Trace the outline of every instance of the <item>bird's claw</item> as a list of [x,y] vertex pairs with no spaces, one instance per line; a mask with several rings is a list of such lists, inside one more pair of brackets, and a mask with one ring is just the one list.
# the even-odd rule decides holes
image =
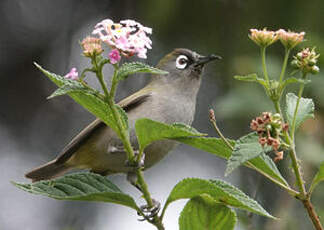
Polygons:
[[157,215],[161,208],[161,206],[160,202],[156,201],[157,200],[152,199],[153,203],[153,205],[152,207],[148,207],[148,205],[144,205],[140,206],[140,208],[144,216],[143,216],[139,213],[137,214],[141,216],[142,217],[137,220],[142,221],[144,221],[148,219],[151,220]]
[[[143,152],[141,156],[141,158],[138,162],[137,160],[133,162],[131,162],[128,160],[126,160],[125,165],[128,167],[136,168],[136,169],[140,168],[144,168],[145,158],[145,153]],[[134,150],[135,158],[136,159],[138,158],[139,152],[137,149],[135,152]]]

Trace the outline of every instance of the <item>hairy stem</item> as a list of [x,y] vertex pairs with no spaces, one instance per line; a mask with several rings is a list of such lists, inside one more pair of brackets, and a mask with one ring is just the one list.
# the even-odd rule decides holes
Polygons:
[[[105,95],[105,100],[108,104],[112,111],[112,114],[117,124],[118,130],[126,152],[128,161],[132,164],[136,162],[134,151],[130,142],[129,135],[123,126],[120,115],[115,105],[114,99],[115,93],[117,86],[118,81],[116,80],[117,74],[118,66],[114,66],[115,69],[112,81],[112,86],[109,94],[108,90],[102,74],[102,66],[99,68],[95,60],[93,60],[96,70],[96,74]],[[142,171],[139,167],[136,171],[137,178],[137,182],[141,189],[144,198],[149,208],[153,207],[153,202],[146,183]],[[156,216],[151,220],[145,216],[143,212],[139,212],[147,221],[155,226],[159,230],[164,230],[164,225],[163,227],[162,221],[160,217]],[[139,160],[140,158],[136,159]]]
[[262,65],[263,70],[265,79],[268,87],[269,87],[269,78],[267,70],[266,61],[266,47],[261,47],[261,51]]
[[280,86],[282,82],[285,74],[288,60],[290,52],[290,49],[287,49],[286,47],[285,51],[285,55],[282,67],[281,72],[279,79],[279,80]]
[[305,208],[306,209],[309,216],[316,230],[323,230],[323,228],[318,216],[311,202],[310,201],[309,197],[308,199],[302,201]]

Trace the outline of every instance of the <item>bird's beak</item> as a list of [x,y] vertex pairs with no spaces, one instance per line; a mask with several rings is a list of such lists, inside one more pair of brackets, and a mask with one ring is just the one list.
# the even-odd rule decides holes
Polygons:
[[205,64],[209,62],[218,59],[216,60],[221,60],[222,58],[223,57],[213,54],[212,54],[208,56],[200,56],[196,62],[195,65],[196,67],[200,66],[204,66]]

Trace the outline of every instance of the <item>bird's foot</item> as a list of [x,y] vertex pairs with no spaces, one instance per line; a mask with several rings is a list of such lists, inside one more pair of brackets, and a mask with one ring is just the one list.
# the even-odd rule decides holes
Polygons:
[[142,215],[139,213],[138,213],[142,218],[137,219],[140,221],[144,221],[148,219],[151,220],[157,215],[161,208],[161,206],[160,202],[159,202],[154,199],[152,199],[153,205],[152,207],[148,207],[148,205],[144,205],[140,206],[140,208],[142,212],[143,215]]
[[140,159],[138,161],[137,158],[138,160],[139,151],[137,150],[134,151],[135,157],[136,160],[133,162],[128,161],[130,160],[126,160],[125,164],[127,167],[131,167],[136,169],[143,168],[144,168],[145,158],[145,153],[143,152]]

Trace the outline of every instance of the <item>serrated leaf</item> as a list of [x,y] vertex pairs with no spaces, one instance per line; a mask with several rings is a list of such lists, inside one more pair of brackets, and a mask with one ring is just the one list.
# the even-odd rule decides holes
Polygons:
[[265,80],[257,77],[257,74],[253,73],[254,74],[242,75],[237,75],[233,77],[237,80],[249,82],[256,82],[264,86],[266,86],[266,84]]
[[253,132],[238,139],[235,144],[234,150],[227,162],[227,168],[226,166],[225,176],[229,175],[229,174],[239,166],[247,161],[256,157],[265,152],[264,148],[260,145],[258,141],[258,137],[257,133]]
[[236,213],[225,205],[218,204],[214,202],[209,202],[201,197],[190,199],[185,206],[180,215],[179,222],[179,229],[182,230],[233,230],[237,221]]
[[182,137],[197,136],[201,136],[206,135],[199,132],[193,128],[184,124],[177,123],[170,125],[145,118],[137,120],[135,124],[135,128],[138,141],[140,149],[140,151],[144,150],[146,146],[153,142],[157,140],[168,139],[173,139]]
[[265,210],[254,200],[246,195],[240,190],[233,186],[221,180],[215,180],[211,181],[195,178],[189,178],[183,180],[176,185],[171,192],[165,204],[164,211],[170,203],[180,199],[191,199],[198,196],[203,195],[207,195],[211,197],[215,201],[222,204],[245,210],[261,215],[271,218],[276,218],[271,215]]
[[309,192],[311,194],[317,185],[322,181],[324,181],[324,162],[322,162],[318,171],[313,179],[313,180],[310,187]]
[[12,183],[17,187],[32,194],[43,195],[52,198],[60,200],[73,200],[82,201],[105,202],[114,203],[126,206],[134,209],[139,211],[139,209],[132,197],[124,193],[115,185],[106,178],[97,174],[91,173],[79,173],[71,174],[55,179],[51,180],[47,180],[29,184],[17,183]]
[[[298,109],[296,117],[296,122],[295,129],[297,130],[300,125],[306,120],[309,118],[314,118],[314,109],[315,107],[312,99],[304,98],[301,97],[300,100]],[[295,110],[298,98],[295,94],[289,92],[286,96],[286,114],[289,124],[290,129],[292,126]]]
[[[79,91],[79,90],[68,92],[68,95],[78,103],[88,110],[90,112],[100,119],[106,124],[112,128],[113,130],[119,134],[119,130],[114,119],[112,112],[108,104],[103,100],[98,92],[89,88],[86,90]],[[44,69],[36,63],[34,63],[38,69],[39,69],[52,81],[58,86],[61,87],[65,85],[72,86],[77,88],[81,88],[82,84],[74,80],[67,79],[59,75],[50,72]]]
[[[223,140],[219,138],[205,137],[187,137],[185,138],[177,138],[176,140],[196,148],[213,154],[222,158],[229,159],[233,151],[225,144]],[[271,158],[264,154],[262,154],[248,161],[243,165],[250,167],[266,176],[274,179],[284,185],[289,186],[285,179],[284,179],[274,163]],[[229,143],[234,147],[235,141],[228,139]]]
[[143,63],[138,62],[134,62],[132,63],[126,63],[121,66],[118,70],[117,75],[117,79],[118,81],[126,79],[129,75],[142,72],[141,73],[160,74],[168,74],[168,72],[164,71],[154,67],[152,67]]

